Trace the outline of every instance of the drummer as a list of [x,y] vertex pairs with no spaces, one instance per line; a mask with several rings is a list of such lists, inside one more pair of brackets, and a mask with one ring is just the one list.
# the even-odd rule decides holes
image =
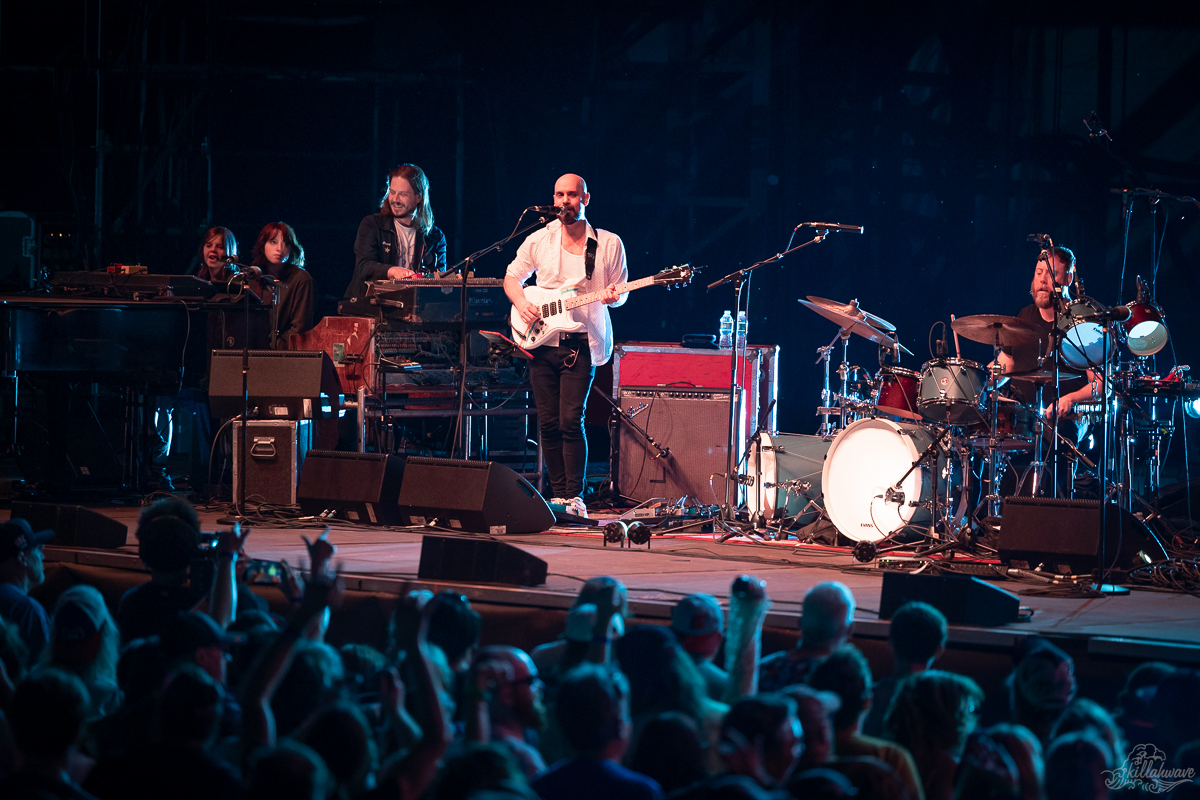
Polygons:
[[[1050,335],[1055,325],[1058,288],[1064,301],[1070,301],[1070,286],[1075,274],[1076,259],[1072,251],[1065,247],[1057,246],[1043,252],[1037,261],[1030,291],[1034,303],[1023,308],[1017,317],[1037,327],[1042,332],[1039,342],[1002,348],[998,360],[1005,373],[1034,371],[1044,365],[1045,370],[1054,367],[1049,357]],[[1075,377],[1059,381],[1059,396],[1055,399],[1053,385],[1047,385],[1043,398],[1046,405],[1044,412],[1048,418],[1056,411],[1060,418],[1070,418],[1077,403],[1089,403],[1099,394],[1098,389],[1104,378],[1089,369],[1086,377]],[[1011,382],[1013,390],[1022,402],[1031,405],[1036,401],[1036,384],[1015,379]],[[1063,370],[1077,375],[1069,369]]]

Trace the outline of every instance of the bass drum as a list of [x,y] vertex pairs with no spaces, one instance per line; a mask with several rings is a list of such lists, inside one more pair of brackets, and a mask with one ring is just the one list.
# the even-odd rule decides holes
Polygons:
[[[899,494],[889,497],[889,492],[933,441],[933,433],[922,425],[876,418],[860,420],[848,426],[831,443],[821,476],[825,509],[838,531],[851,540],[877,542],[909,526],[926,527],[930,524],[934,486],[938,487],[940,504],[950,495],[956,520],[964,517],[969,497],[963,483],[969,472],[969,455],[959,454],[954,457],[957,467],[945,471],[946,459],[939,456],[936,470],[931,470],[928,461],[914,469],[902,481]],[[940,477],[949,471],[949,478]]]
[[[776,433],[771,434],[764,431],[761,435],[761,483],[747,487],[747,508],[754,514],[761,514],[768,520],[796,517],[799,524],[806,525],[814,521],[820,511],[822,470],[826,455],[832,442],[820,436]],[[751,447],[747,467],[748,474],[758,477],[758,447]]]

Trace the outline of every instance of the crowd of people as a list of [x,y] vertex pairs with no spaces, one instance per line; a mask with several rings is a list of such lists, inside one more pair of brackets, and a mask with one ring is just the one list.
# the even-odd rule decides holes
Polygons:
[[1015,658],[1005,697],[987,698],[972,677],[935,668],[947,642],[946,619],[922,602],[902,606],[891,620],[892,673],[876,677],[852,640],[856,599],[841,582],[819,583],[805,596],[796,647],[762,657],[762,628],[770,602],[764,581],[742,575],[732,584],[727,610],[711,595],[693,594],[678,601],[669,626],[634,623],[622,582],[609,576],[587,580],[570,609],[561,636],[531,651],[489,641],[481,614],[460,594],[414,591],[396,601],[385,643],[326,643],[328,620],[344,595],[327,538],[306,539],[310,564],[305,574],[281,562],[281,584],[290,612],[277,615],[239,579],[237,564],[249,535],[237,527],[203,539],[194,509],[174,497],[145,508],[138,523],[139,554],[151,576],[110,606],[97,589],[80,583],[59,594],[49,614],[29,593],[44,579],[41,549],[52,534],[11,519],[0,531],[0,798],[29,798],[430,798],[434,800],[642,798],[880,798],[899,800],[1104,798],[1137,794],[1200,796],[1194,776],[1200,761],[1200,672],[1147,662],[1130,673],[1124,692],[1107,704],[1079,696],[1071,657],[1048,640],[1028,636]]

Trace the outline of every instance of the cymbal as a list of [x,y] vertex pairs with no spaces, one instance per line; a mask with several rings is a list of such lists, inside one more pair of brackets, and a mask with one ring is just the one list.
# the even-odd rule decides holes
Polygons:
[[888,334],[875,328],[858,317],[848,315],[841,310],[842,306],[836,309],[805,300],[797,301],[838,325],[842,328],[889,349],[898,348],[907,354],[912,355],[910,351]]
[[[1039,369],[1022,372],[1004,373],[1002,377],[1011,378],[1015,380],[1021,380],[1033,383],[1053,383],[1055,379],[1055,373],[1053,369],[1044,369]],[[1064,381],[1084,377],[1077,373],[1061,369],[1058,373],[1058,379]]]
[[856,299],[847,304],[841,304],[828,299],[814,296],[807,296],[807,299],[813,303],[864,321],[873,327],[886,333],[895,333],[896,327],[889,322],[860,308]]
[[1041,338],[1041,332],[1032,324],[1014,317],[1002,315],[979,314],[956,319],[952,324],[953,331],[970,340],[988,344],[998,344],[1008,346],[1035,343]]

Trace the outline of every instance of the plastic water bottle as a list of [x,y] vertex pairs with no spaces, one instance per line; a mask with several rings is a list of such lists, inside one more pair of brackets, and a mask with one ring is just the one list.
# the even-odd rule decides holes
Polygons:
[[736,326],[736,346],[738,350],[744,350],[746,346],[748,322],[746,312],[744,311],[739,311]]
[[719,325],[719,347],[722,349],[728,349],[732,347],[733,337],[734,321],[730,311],[726,310],[720,320]]

